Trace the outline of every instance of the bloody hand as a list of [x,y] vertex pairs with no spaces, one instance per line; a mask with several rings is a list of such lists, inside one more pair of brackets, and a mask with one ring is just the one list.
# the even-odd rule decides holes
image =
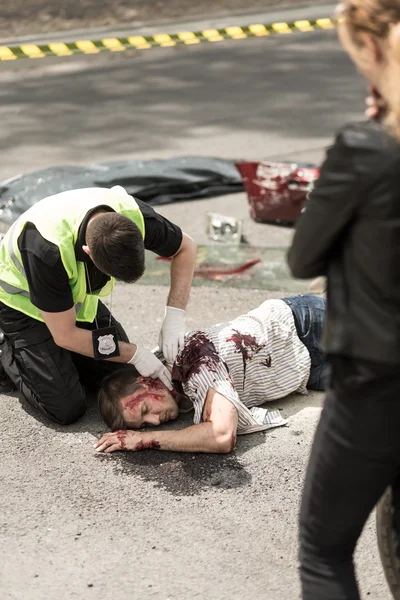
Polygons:
[[[102,452],[109,453],[122,450],[137,451],[147,449],[159,449],[160,445],[156,440],[148,439],[144,439],[144,433],[134,431],[118,430],[120,431],[106,433],[93,445],[97,452]],[[146,433],[146,438],[149,436]]]

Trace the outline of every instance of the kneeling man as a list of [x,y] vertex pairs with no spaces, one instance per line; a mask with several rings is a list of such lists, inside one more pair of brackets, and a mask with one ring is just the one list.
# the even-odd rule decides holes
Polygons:
[[[172,378],[175,389],[171,393],[161,381],[137,376],[134,370],[117,371],[104,380],[99,396],[100,412],[112,432],[104,435],[95,445],[98,452],[152,449],[187,452],[229,453],[234,449],[237,435],[265,430],[286,424],[279,411],[260,408],[265,402],[281,399],[294,391],[306,395],[307,389],[324,390],[328,384],[329,372],[320,343],[327,301],[314,295],[302,295],[279,300],[267,300],[257,308],[231,321],[189,333],[172,369]],[[185,411],[185,403],[194,408],[194,425],[181,430],[133,431],[145,425],[156,426],[177,418],[180,410]]]

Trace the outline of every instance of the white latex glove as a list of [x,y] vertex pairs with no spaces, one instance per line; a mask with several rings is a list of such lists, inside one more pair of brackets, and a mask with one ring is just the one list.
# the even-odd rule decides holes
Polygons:
[[127,363],[134,365],[138,372],[144,377],[150,377],[153,379],[159,379],[166,385],[169,390],[173,390],[171,375],[166,366],[149,350],[138,346],[137,349],[133,357]]
[[184,345],[185,333],[185,311],[182,309],[167,306],[165,310],[165,315],[159,337],[159,346],[162,351],[167,364],[172,366],[180,349],[182,349]]

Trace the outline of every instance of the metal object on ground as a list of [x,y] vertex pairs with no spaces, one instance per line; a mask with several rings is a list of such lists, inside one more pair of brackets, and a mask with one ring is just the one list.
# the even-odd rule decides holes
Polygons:
[[235,164],[242,176],[250,207],[250,215],[257,222],[274,222],[282,224],[293,224],[299,216],[309,193],[312,189],[316,180],[319,176],[319,169],[312,165],[307,165],[285,162],[243,162]]
[[214,213],[207,213],[207,234],[210,239],[215,242],[222,242],[232,244],[240,244],[243,236],[243,221],[239,220],[235,218]]

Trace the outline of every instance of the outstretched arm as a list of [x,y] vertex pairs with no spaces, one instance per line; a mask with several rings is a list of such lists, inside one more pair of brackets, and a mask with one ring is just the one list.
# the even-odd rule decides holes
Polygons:
[[119,450],[128,450],[135,451],[147,449],[155,449],[168,451],[187,452],[222,453],[231,453],[235,447],[238,417],[236,409],[226,397],[210,388],[208,392],[203,414],[203,422],[181,430],[141,432],[133,431],[119,431],[105,434],[95,445],[96,451],[108,453]]

